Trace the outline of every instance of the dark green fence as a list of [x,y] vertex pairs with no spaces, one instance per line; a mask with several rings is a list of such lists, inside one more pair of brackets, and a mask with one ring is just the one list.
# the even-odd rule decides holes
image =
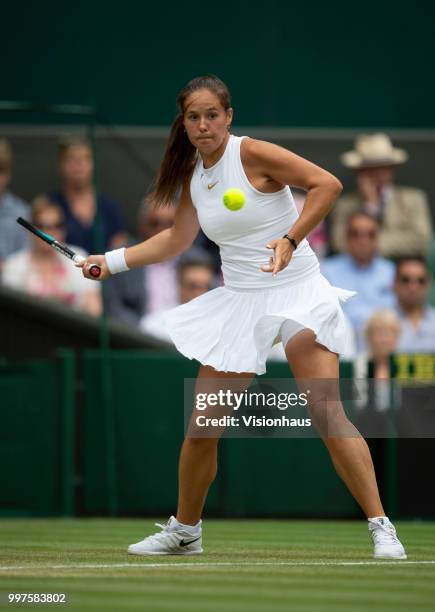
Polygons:
[[[55,359],[15,365],[0,365],[1,426],[0,431],[0,514],[4,516],[46,516],[79,514],[146,515],[165,515],[174,512],[177,496],[177,468],[179,451],[183,438],[183,379],[196,377],[198,364],[176,354],[153,351],[113,351],[106,353],[89,349],[83,353],[79,368],[75,371],[73,353],[60,350]],[[361,512],[334,470],[324,444],[317,439],[225,439],[220,442],[218,475],[208,498],[206,511],[209,516],[332,517],[358,517]],[[433,455],[433,440],[391,440],[372,440],[376,466],[381,483],[381,491],[390,515],[429,517],[433,515],[432,490],[426,486],[427,468]],[[427,380],[435,378],[435,356],[396,356],[392,370],[409,379],[426,374]],[[264,379],[289,377],[287,363],[270,363]],[[341,377],[352,377],[351,364],[342,364]],[[406,476],[411,464],[413,469],[408,480]]]
[[[89,351],[84,354],[83,368],[85,385],[83,462],[84,470],[84,508],[87,513],[98,514],[110,512],[125,514],[167,514],[175,511],[177,492],[177,474],[178,454],[183,438],[183,378],[195,378],[199,365],[178,356],[148,352],[111,352],[109,362],[111,387],[110,416],[103,398],[101,352]],[[211,489],[206,508],[209,515],[233,516],[358,516],[358,508],[335,472],[323,443],[316,439],[297,440],[225,439],[220,442],[218,476]],[[290,376],[287,363],[270,363],[266,377],[281,378]]]
[[0,365],[1,424],[0,433],[0,514],[4,516],[13,515],[39,516],[56,515],[71,515],[73,511],[74,395],[74,364],[72,354],[67,351],[59,351],[57,358],[51,361],[36,361],[18,365]]
[[82,449],[84,474],[84,510],[89,513],[98,514],[113,511],[127,513],[154,513],[172,507],[176,498],[177,460],[179,449],[183,436],[183,378],[195,376],[197,365],[174,354],[127,351],[111,352],[109,361],[111,389],[109,408],[103,400],[104,386],[102,378],[102,355],[98,350],[84,353],[83,370],[85,395],[84,400],[84,436]]

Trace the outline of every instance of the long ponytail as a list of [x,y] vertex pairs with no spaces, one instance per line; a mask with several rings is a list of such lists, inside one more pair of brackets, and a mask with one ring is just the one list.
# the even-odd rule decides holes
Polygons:
[[224,109],[228,110],[231,105],[230,93],[226,85],[217,77],[213,75],[206,75],[191,80],[182,90],[177,97],[177,104],[179,112],[171,127],[164,155],[154,183],[154,189],[147,199],[148,203],[152,204],[157,207],[166,206],[173,204],[180,188],[189,178],[194,166],[197,155],[197,151],[190,141],[184,128],[183,119],[185,101],[190,94],[201,89],[208,89],[217,95]]

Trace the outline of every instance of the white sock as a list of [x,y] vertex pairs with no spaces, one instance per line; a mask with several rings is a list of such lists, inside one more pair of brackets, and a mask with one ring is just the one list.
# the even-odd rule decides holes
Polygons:
[[195,525],[188,525],[180,523],[177,519],[175,519],[175,523],[177,527],[181,529],[192,533],[198,531],[200,528],[201,524],[201,520]]
[[389,520],[387,516],[379,516],[375,517],[371,517],[366,520],[372,520],[385,519]]

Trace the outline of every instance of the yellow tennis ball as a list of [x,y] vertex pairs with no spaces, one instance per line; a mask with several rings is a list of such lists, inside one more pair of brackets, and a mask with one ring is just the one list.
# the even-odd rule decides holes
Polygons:
[[243,191],[239,189],[235,188],[230,188],[224,193],[223,200],[224,204],[228,209],[232,211],[236,211],[240,209],[244,206],[245,202],[245,195]]

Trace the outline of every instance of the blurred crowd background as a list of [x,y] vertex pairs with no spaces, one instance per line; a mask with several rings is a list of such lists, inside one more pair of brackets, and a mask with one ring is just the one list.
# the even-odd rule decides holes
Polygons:
[[[379,427],[370,443],[389,516],[433,517],[433,487],[427,487],[428,467],[433,463],[433,439],[395,440],[389,436],[417,437],[412,424],[433,415],[432,387],[413,388],[414,382],[435,378],[435,247],[432,228],[435,218],[435,82],[429,69],[433,62],[433,5],[415,2],[404,7],[397,3],[291,3],[280,0],[240,2],[209,7],[179,3],[105,2],[41,0],[35,3],[6,3],[3,11],[0,121],[0,361],[3,404],[1,456],[3,465],[0,510],[15,516],[58,514],[166,515],[172,511],[177,484],[176,460],[183,433],[183,383],[197,374],[197,364],[165,349],[162,312],[222,285],[218,249],[201,233],[190,251],[173,260],[116,275],[104,283],[89,282],[73,264],[17,226],[16,218],[21,215],[83,255],[139,242],[171,225],[176,207],[155,211],[145,204],[176,110],[176,95],[190,79],[211,71],[227,83],[232,95],[234,133],[276,143],[329,170],[343,182],[344,191],[325,220],[308,238],[319,258],[322,272],[332,284],[359,293],[343,305],[352,341],[341,363],[341,379],[368,377],[358,387],[362,406],[400,408],[399,429]],[[245,517],[250,516],[358,517],[360,512],[331,468],[320,440],[272,440],[225,440],[220,461],[224,467],[208,500],[208,515]],[[290,376],[281,344],[274,346],[265,380]],[[303,210],[306,193],[291,189],[297,208]],[[394,379],[409,380],[411,386],[395,394]],[[154,478],[157,455],[159,478]]]
[[[341,0],[331,5],[298,5],[272,0],[269,4],[233,2],[230,11],[204,16],[178,3],[165,5],[130,2],[100,6],[80,0],[70,5],[44,0],[23,10],[19,4],[8,3],[2,40],[5,51],[0,108],[0,238],[1,283],[32,294],[47,297],[95,317],[105,308],[109,316],[136,331],[164,339],[160,313],[222,284],[218,251],[201,233],[192,250],[175,261],[163,262],[111,278],[101,295],[99,284],[85,281],[73,265],[27,235],[14,221],[20,214],[84,254],[94,251],[96,202],[93,189],[94,151],[97,155],[98,202],[103,224],[102,244],[106,250],[143,240],[171,224],[175,209],[152,211],[144,203],[175,112],[175,96],[190,78],[212,71],[227,83],[233,96],[235,133],[274,141],[324,167],[340,178],[346,188],[327,219],[308,238],[330,283],[359,292],[343,306],[354,338],[346,356],[364,369],[369,357],[376,357],[378,375],[386,371],[386,356],[394,351],[435,352],[435,294],[432,283],[435,266],[433,231],[435,184],[432,168],[434,151],[434,85],[427,68],[433,55],[432,7],[413,4],[404,10],[388,3],[366,4],[358,9]],[[96,148],[83,137],[86,118],[80,115],[80,105],[96,110]],[[28,103],[33,112],[12,112],[8,101]],[[69,104],[75,118],[52,111],[57,104]],[[297,208],[303,209],[305,193],[292,190]],[[280,346],[272,350],[271,358],[284,359]]]
[[[132,270],[108,279],[104,293],[100,284],[83,278],[81,271],[42,241],[25,232],[15,221],[20,215],[84,256],[95,251],[95,226],[98,200],[104,251],[141,242],[172,225],[177,203],[166,209],[155,209],[147,204],[145,196],[136,205],[134,231],[129,231],[122,204],[109,193],[94,192],[94,158],[91,143],[83,135],[65,134],[57,142],[57,165],[52,168],[52,182],[28,203],[10,188],[16,163],[10,140],[0,137],[0,263],[2,284],[38,297],[51,299],[95,317],[104,309],[110,317],[137,331],[170,343],[162,323],[162,312],[223,284],[218,248],[201,231],[190,250],[175,259]],[[323,223],[307,237],[320,262],[322,272],[333,285],[357,291],[358,295],[343,305],[353,340],[342,358],[355,363],[361,375],[369,360],[374,360],[376,377],[388,377],[389,356],[394,352],[435,353],[435,294],[432,283],[435,272],[435,244],[430,207],[426,193],[417,185],[402,185],[395,180],[398,166],[414,163],[406,150],[397,146],[385,132],[371,132],[357,136],[352,149],[342,151],[339,161],[343,170],[352,171],[354,185],[344,191]],[[305,193],[293,188],[293,196],[299,212],[304,208]],[[283,360],[285,356],[282,346],[278,345],[271,350],[270,359]]]

